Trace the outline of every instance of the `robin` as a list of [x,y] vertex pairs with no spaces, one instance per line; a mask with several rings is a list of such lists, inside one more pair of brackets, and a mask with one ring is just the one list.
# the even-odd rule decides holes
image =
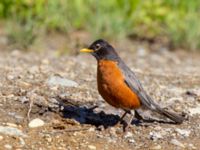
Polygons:
[[[125,117],[127,113],[134,113],[133,111],[138,114],[137,110],[140,108],[146,108],[156,112],[167,117],[173,121],[177,124],[183,123],[184,118],[173,112],[168,111],[163,108],[155,102],[153,100],[146,92],[137,78],[135,74],[131,70],[123,61],[119,56],[113,47],[107,42],[104,40],[100,39],[90,44],[89,48],[81,49],[80,52],[85,52],[90,53],[96,58],[97,62],[97,80],[98,90],[103,99],[111,105],[117,108],[122,108],[125,112],[120,119],[121,121]],[[133,114],[132,117],[127,126],[129,126],[134,116]]]

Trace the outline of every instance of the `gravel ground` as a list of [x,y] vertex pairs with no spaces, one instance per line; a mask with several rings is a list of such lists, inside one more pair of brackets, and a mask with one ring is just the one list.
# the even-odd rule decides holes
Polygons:
[[[149,51],[148,47],[139,45],[134,47],[130,46],[127,50],[121,48],[120,54],[125,61],[135,72],[150,95],[159,103],[163,106],[176,112],[186,114],[190,118],[180,125],[176,125],[169,123],[149,122],[145,122],[134,120],[130,129],[125,134],[122,129],[122,125],[114,126],[119,118],[123,111],[115,109],[108,105],[98,94],[96,87],[96,62],[94,58],[88,55],[66,56],[57,57],[53,51],[44,52],[39,54],[31,52],[25,53],[17,50],[11,51],[2,51],[0,57],[0,149],[35,150],[57,149],[60,150],[116,150],[120,149],[127,150],[138,149],[142,150],[150,149],[154,150],[165,149],[171,150],[176,149],[194,149],[198,150],[200,146],[200,87],[199,89],[200,81],[200,54],[196,54],[187,52],[171,52],[166,49],[161,48],[156,51]],[[167,120],[156,114],[150,114],[153,118]],[[144,115],[150,113],[144,111]]]

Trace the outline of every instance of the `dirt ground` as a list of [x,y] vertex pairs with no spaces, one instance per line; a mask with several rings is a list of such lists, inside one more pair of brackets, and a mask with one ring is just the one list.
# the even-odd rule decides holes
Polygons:
[[[141,81],[148,93],[162,106],[181,114],[185,114],[190,118],[181,124],[177,125],[170,123],[149,122],[134,120],[130,129],[125,134],[122,129],[123,125],[115,126],[115,125],[123,111],[115,109],[108,105],[99,95],[96,88],[96,60],[91,56],[84,54],[63,55],[58,57],[56,52],[52,50],[46,51],[40,53],[32,52],[25,52],[18,50],[7,51],[1,48],[0,65],[0,149],[35,150],[131,150],[135,149],[144,150],[150,149],[154,150],[165,149],[171,150],[186,149],[200,149],[200,79],[200,54],[191,52],[181,51],[172,52],[163,47],[157,47],[153,51],[154,47],[150,47],[143,43],[133,43],[129,42],[122,44],[113,43],[118,49],[119,54],[136,74]],[[167,120],[154,113],[150,115],[158,119]],[[35,117],[40,121],[33,125]],[[149,114],[149,112],[144,112],[144,116]]]

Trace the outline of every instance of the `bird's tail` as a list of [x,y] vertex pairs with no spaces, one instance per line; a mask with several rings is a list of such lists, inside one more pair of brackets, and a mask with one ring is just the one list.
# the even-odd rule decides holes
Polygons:
[[167,117],[175,122],[175,123],[180,124],[185,120],[185,118],[173,112],[168,111],[160,107],[157,107],[156,111],[161,114]]
[[148,105],[149,108],[154,111],[160,114],[165,116],[173,121],[178,124],[181,124],[185,119],[184,117],[173,112],[165,110],[165,109],[161,107],[156,103],[152,100],[150,96],[146,95],[147,97],[150,101],[150,105]]

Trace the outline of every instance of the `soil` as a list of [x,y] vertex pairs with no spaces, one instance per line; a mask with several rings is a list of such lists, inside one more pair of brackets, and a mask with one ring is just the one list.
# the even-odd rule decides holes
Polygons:
[[[200,149],[200,86],[200,54],[186,51],[177,51],[173,52],[162,46],[149,46],[148,44],[128,41],[119,43],[113,42],[112,44],[117,47],[120,55],[128,65],[136,74],[141,81],[145,89],[161,106],[174,111],[180,114],[185,114],[189,118],[182,123],[178,125],[170,123],[167,119],[154,113],[146,112],[142,115],[150,115],[156,119],[164,120],[163,123],[155,121],[149,122],[135,119],[127,132],[123,132],[123,124],[115,125],[123,111],[115,109],[107,104],[99,95],[96,86],[96,61],[91,55],[72,53],[73,55],[66,55],[58,56],[56,51],[52,50],[48,50],[41,52],[26,52],[19,50],[14,50],[10,51],[1,49],[0,62],[0,127],[9,127],[20,130],[25,136],[14,134],[9,134],[4,130],[0,132],[0,149],[37,150],[100,150],[129,150],[138,149],[142,150],[151,149],[157,150],[162,149],[174,150],[175,149]],[[61,79],[73,81],[64,85],[57,83],[53,84],[49,82],[50,78],[57,76]],[[36,118],[38,118],[45,123],[38,127],[31,128],[29,122]],[[82,48],[79,45],[77,49]]]

